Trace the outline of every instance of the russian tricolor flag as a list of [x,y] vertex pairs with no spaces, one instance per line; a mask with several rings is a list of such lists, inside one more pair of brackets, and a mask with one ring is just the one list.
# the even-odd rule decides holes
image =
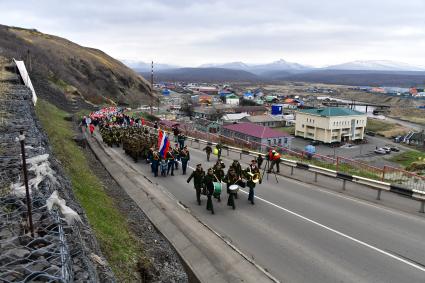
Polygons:
[[168,151],[170,146],[170,142],[167,135],[166,135],[164,131],[159,131],[158,140],[158,145],[160,156],[164,158],[166,155]]

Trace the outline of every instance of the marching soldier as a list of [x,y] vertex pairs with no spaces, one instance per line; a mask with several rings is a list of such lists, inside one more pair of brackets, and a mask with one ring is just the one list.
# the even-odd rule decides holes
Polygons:
[[186,175],[187,164],[190,159],[190,154],[188,148],[187,150],[187,146],[185,146],[180,152],[180,157],[182,164],[182,174],[185,175]]
[[152,169],[155,177],[159,176],[158,175],[158,172],[160,160],[160,157],[158,151],[153,151],[152,162],[151,160],[152,164]]
[[178,162],[180,159],[180,153],[179,148],[177,143],[176,143],[174,148],[172,149],[174,157],[175,157],[174,163],[175,165],[175,170],[178,170]]
[[210,145],[207,145],[203,150],[206,152],[207,158],[208,163],[210,160],[210,155],[212,151],[212,149]]
[[172,150],[171,150],[166,153],[167,166],[167,175],[169,175],[171,169],[171,176],[174,176],[174,162],[175,158],[172,152]]
[[193,177],[194,181],[194,187],[196,191],[196,198],[199,206],[200,204],[201,206],[201,198],[200,200],[201,191],[204,186],[204,181],[205,173],[202,168],[202,166],[201,164],[197,164],[196,168],[191,174],[187,180],[187,183],[191,183],[190,182]]
[[222,149],[222,145],[220,141],[218,144],[217,143],[215,147],[217,150],[217,159],[220,159],[221,157]]
[[214,214],[213,202],[212,201],[212,196],[214,192],[214,186],[213,182],[214,182],[218,181],[216,176],[214,176],[214,173],[212,168],[209,168],[207,172],[207,174],[204,178],[204,184],[207,190],[207,204],[206,209],[211,211],[212,214]]
[[263,158],[262,154],[260,154],[262,153],[258,154],[257,161],[258,168],[261,169],[262,164],[264,159]]
[[235,205],[234,198],[235,193],[231,192],[229,189],[231,185],[238,185],[242,187],[245,187],[245,185],[242,181],[239,176],[237,176],[236,172],[233,168],[229,168],[227,175],[225,176],[223,180],[227,185],[228,200],[227,204],[228,206],[232,206],[233,209],[235,209]]
[[177,139],[179,144],[180,149],[181,151],[184,147],[184,143],[186,139],[186,138],[181,132],[180,134],[179,132],[178,137]]
[[223,178],[224,178],[225,174],[223,169],[226,167],[224,163],[223,163],[221,159],[218,159],[215,165],[213,166],[214,174],[221,182]]
[[152,162],[153,158],[154,148],[152,147],[150,148],[149,148],[147,156],[147,161],[148,165],[149,163],[151,164],[152,172],[153,172]]
[[241,165],[238,160],[234,160],[232,164],[230,165],[229,169],[230,171],[230,168],[233,168],[238,176],[241,177],[242,175],[242,169]]
[[[220,158],[213,167],[213,173],[215,177],[216,177],[218,182],[221,182],[223,179],[225,175],[224,171],[225,165]],[[220,195],[216,196],[215,196],[220,203],[221,199]]]
[[249,191],[248,202],[249,200],[253,206],[254,204],[254,189],[257,181],[260,185],[262,181],[260,171],[256,163],[256,160],[252,160],[251,163],[245,171],[246,176],[247,180],[247,186],[249,187]]
[[[229,170],[230,172],[230,169],[233,169],[238,177],[239,178],[243,177],[242,176],[242,169],[241,165],[238,160],[234,160],[232,164],[230,165]],[[238,194],[236,192],[235,196],[235,199],[238,199]]]

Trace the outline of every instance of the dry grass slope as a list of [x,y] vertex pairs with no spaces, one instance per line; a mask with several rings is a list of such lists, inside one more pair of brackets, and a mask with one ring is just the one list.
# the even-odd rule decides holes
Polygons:
[[70,41],[56,36],[45,34],[35,30],[4,26],[0,25],[0,56],[21,59],[27,61],[28,50],[30,53],[32,70],[30,72],[35,88],[39,95],[65,110],[67,96],[76,95],[95,104],[110,104],[110,100],[118,104],[129,105],[139,105],[150,100],[151,91],[149,83],[142,77],[118,61],[99,50],[91,48],[83,47]]

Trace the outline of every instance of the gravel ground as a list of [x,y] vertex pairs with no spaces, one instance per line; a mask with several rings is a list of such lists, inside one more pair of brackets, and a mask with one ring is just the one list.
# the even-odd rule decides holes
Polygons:
[[83,150],[93,172],[101,180],[108,195],[114,200],[115,204],[123,215],[127,218],[130,228],[135,235],[144,243],[144,248],[146,255],[152,263],[152,270],[144,271],[148,273],[148,282],[188,282],[188,278],[183,266],[181,260],[175,250],[163,235],[158,232],[143,212],[119,185],[115,181],[109,174],[103,166],[97,159],[93,153],[88,147]]

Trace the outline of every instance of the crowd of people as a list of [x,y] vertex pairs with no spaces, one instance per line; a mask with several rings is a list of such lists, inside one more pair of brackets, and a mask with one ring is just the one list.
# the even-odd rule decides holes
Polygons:
[[[190,160],[190,152],[185,142],[186,138],[179,130],[177,126],[173,126],[172,131],[174,138],[174,146],[167,143],[166,150],[161,149],[159,138],[160,129],[157,122],[151,127],[147,127],[143,119],[126,115],[122,109],[110,107],[94,113],[82,119],[80,125],[87,128],[92,135],[96,126],[97,126],[104,142],[110,146],[122,145],[125,152],[133,158],[136,163],[140,158],[150,165],[153,176],[174,176],[181,165],[181,174],[186,176],[188,164]],[[221,158],[223,145],[219,143],[213,146],[209,144],[202,149],[206,152],[206,158],[209,163],[212,154],[217,157],[216,163],[205,171],[201,164],[197,164],[195,169],[189,175],[186,181],[189,183],[193,180],[197,203],[201,206],[201,196],[205,195],[207,199],[206,209],[214,214],[213,198],[221,202],[222,184],[226,187],[227,197],[227,205],[235,209],[235,199],[238,199],[238,192],[239,188],[249,187],[248,200],[253,206],[255,202],[255,187],[262,182],[261,168],[264,160],[260,153],[256,159],[253,159],[248,167],[243,169],[238,160],[234,160],[225,173],[226,166]],[[271,149],[266,158],[270,162],[267,173],[274,172],[274,166],[279,171],[280,154]]]

